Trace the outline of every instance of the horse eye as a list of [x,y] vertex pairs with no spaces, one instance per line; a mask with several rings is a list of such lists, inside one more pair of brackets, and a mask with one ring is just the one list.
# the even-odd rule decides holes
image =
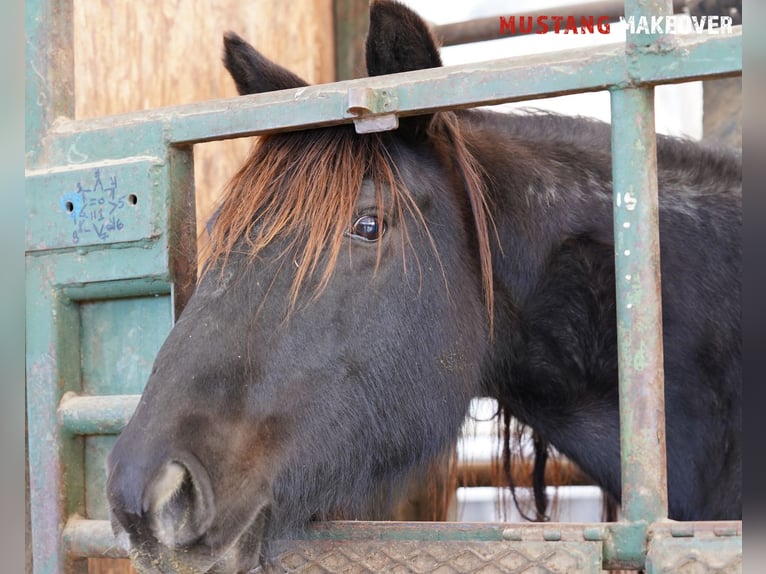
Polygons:
[[371,242],[377,241],[386,231],[386,225],[385,221],[379,221],[377,217],[372,215],[366,215],[360,217],[356,220],[347,234],[352,237]]

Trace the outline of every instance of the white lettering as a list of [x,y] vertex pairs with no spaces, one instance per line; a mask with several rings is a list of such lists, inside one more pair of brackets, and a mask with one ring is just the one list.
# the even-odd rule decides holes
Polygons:
[[629,31],[629,33],[634,34],[635,32],[635,16],[630,16],[627,20],[624,16],[620,16],[620,23],[624,25]]
[[702,15],[699,19],[695,16],[691,17],[693,27],[695,32],[699,33],[703,31],[707,17]]
[[648,21],[646,16],[640,16],[638,24],[636,28],[636,33],[649,33],[649,26]]
[[[635,35],[642,34],[650,34],[654,35],[665,34],[676,34],[707,33],[711,34],[732,33],[733,18],[729,16],[691,16],[679,14],[671,16],[632,16],[628,17],[620,16],[619,21],[629,34]],[[591,31],[590,24],[577,28],[574,23],[567,20],[564,33],[584,33]]]
[[678,33],[689,34],[692,30],[692,21],[687,17],[681,17],[677,22],[677,29]]
[[676,28],[676,20],[674,17],[670,17],[666,19],[666,33],[670,34],[675,32]]

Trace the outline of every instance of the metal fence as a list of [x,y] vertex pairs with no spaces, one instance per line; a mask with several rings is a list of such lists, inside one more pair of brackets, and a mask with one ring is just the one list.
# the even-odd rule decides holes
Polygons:
[[[53,573],[78,571],[88,556],[122,556],[108,526],[103,459],[134,408],[157,351],[194,282],[194,192],[192,146],[198,142],[354,122],[359,132],[382,129],[391,117],[604,89],[611,93],[624,520],[617,523],[571,524],[442,524],[328,523],[309,530],[303,539],[284,543],[280,562],[287,571],[492,571],[599,572],[603,568],[645,568],[647,572],[741,570],[741,522],[679,523],[667,520],[661,323],[653,89],[654,85],[741,74],[741,28],[719,35],[668,36],[630,33],[623,44],[384,76],[80,121],[74,120],[72,0],[30,0],[25,4],[27,45],[26,98],[27,401],[34,572]],[[625,0],[625,16],[672,14],[672,0]],[[639,352],[645,360],[639,363],[631,360]]]

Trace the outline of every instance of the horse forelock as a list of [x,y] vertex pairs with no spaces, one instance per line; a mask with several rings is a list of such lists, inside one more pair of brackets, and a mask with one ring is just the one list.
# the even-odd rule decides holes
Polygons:
[[[245,245],[251,263],[273,240],[288,238],[281,256],[294,258],[296,264],[288,308],[293,308],[303,285],[310,277],[319,274],[315,296],[323,291],[330,279],[341,251],[345,232],[350,228],[364,178],[370,178],[374,183],[378,213],[390,212],[399,220],[407,212],[422,225],[430,239],[427,223],[414,198],[396,167],[382,134],[356,134],[351,126],[338,126],[328,128],[270,135],[258,138],[245,162],[225,188],[219,208],[202,249],[203,275],[217,266],[222,273],[231,254]],[[489,230],[492,225],[480,166],[466,146],[454,115],[449,113],[435,114],[429,137],[442,157],[451,163],[463,185],[473,218],[485,300],[491,324],[492,312],[492,274]],[[382,254],[378,244],[378,264]],[[410,242],[405,228],[405,242]]]

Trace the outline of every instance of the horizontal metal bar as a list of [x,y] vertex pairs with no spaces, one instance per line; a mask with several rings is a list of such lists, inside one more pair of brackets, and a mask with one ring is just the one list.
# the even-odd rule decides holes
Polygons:
[[[336,542],[367,541],[397,543],[406,541],[429,542],[485,542],[526,543],[534,542],[565,543],[599,542],[603,544],[604,568],[613,569],[619,566],[619,546],[615,546],[614,539],[625,539],[627,534],[645,534],[643,529],[636,530],[631,524],[617,523],[528,523],[518,524],[496,523],[464,523],[460,522],[430,523],[343,521],[317,523],[296,534],[294,539],[276,543],[289,549],[291,544],[321,544],[328,550],[327,543]],[[63,540],[66,551],[73,557],[127,557],[126,551],[115,539],[109,522],[105,520],[86,520],[74,515],[68,521],[63,532]],[[709,540],[726,539],[741,542],[742,521],[678,523],[671,521],[663,521],[651,525],[648,530],[650,543],[654,539],[680,538],[672,533],[681,523],[703,546]]]
[[703,538],[718,537],[738,537],[743,535],[743,525],[742,521],[711,521],[689,522],[681,522],[669,520],[661,520],[650,525],[648,530],[649,536],[653,538],[664,537],[682,538],[693,537]]
[[334,521],[316,523],[302,533],[296,535],[295,539],[312,540],[361,540],[366,539],[389,540],[417,540],[421,541],[436,540],[525,541],[546,540],[577,541],[604,541],[610,534],[605,524],[587,523],[518,523],[420,522]]
[[352,122],[360,117],[348,111],[348,94],[350,89],[366,88],[389,91],[397,104],[396,110],[387,110],[401,116],[431,111],[479,106],[606,89],[611,86],[654,85],[741,74],[742,60],[741,27],[734,27],[731,34],[674,36],[672,46],[663,45],[663,50],[636,51],[627,54],[623,43],[395,74],[306,87],[297,89],[223,99],[88,120],[62,120],[54,126],[51,135],[58,140],[57,147],[63,151],[85,140],[85,133],[103,132],[110,140],[116,131],[133,129],[135,133],[158,132],[171,144],[186,144]]
[[58,415],[61,426],[67,432],[77,435],[91,435],[118,434],[126,425],[133,413],[140,399],[140,395],[84,396],[80,396],[73,393],[68,393],[63,396],[58,408]]
[[120,558],[128,558],[127,550],[119,545],[113,533],[110,522],[106,520],[93,520],[85,519],[77,515],[71,515],[68,520],[62,532],[62,540],[64,551],[72,557],[77,558],[97,557]]

